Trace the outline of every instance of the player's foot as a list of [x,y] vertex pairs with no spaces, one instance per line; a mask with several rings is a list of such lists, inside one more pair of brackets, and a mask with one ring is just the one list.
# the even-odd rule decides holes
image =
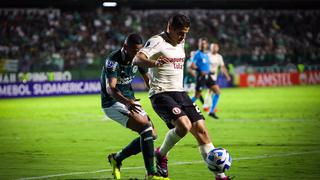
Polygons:
[[234,176],[226,176],[222,178],[220,177],[215,176],[217,177],[214,179],[219,180],[230,180],[234,179]]
[[157,173],[163,177],[168,177],[168,171],[167,160],[168,162],[167,156],[161,156],[160,153],[160,149],[159,147],[155,150],[156,164]]
[[147,175],[145,179],[148,180],[171,180],[167,177],[164,177],[157,175]]
[[214,118],[215,119],[219,119],[217,115],[213,112],[212,112],[208,114],[209,116]]
[[210,107],[203,107],[203,109],[205,112],[209,112],[210,111]]
[[119,179],[121,178],[120,171],[121,163],[117,162],[114,157],[115,156],[114,152],[113,154],[109,154],[108,156],[108,160],[110,164],[112,167],[112,173],[114,177],[114,179]]

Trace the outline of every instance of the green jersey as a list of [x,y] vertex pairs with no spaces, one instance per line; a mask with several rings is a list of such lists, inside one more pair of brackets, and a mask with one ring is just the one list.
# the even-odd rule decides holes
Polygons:
[[133,90],[131,84],[132,80],[134,79],[135,75],[138,70],[142,74],[146,74],[147,70],[146,69],[138,68],[138,66],[134,65],[133,66],[131,62],[129,65],[125,59],[125,54],[122,50],[118,50],[113,52],[106,58],[102,71],[100,80],[101,86],[101,100],[102,108],[106,108],[112,106],[117,100],[107,93],[106,89],[108,86],[108,80],[106,79],[113,77],[113,78],[117,78],[117,82],[116,87],[122,94],[124,96],[127,98],[131,99],[135,99]]
[[192,62],[192,58],[190,58],[186,60],[184,64],[184,84],[196,83],[194,82],[196,82],[196,78],[191,75],[188,71],[188,68],[191,66]]

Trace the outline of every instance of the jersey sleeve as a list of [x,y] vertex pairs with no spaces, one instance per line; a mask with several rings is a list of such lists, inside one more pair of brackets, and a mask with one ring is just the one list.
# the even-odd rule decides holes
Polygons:
[[150,38],[146,43],[144,47],[138,52],[140,52],[144,53],[147,57],[148,58],[149,58],[154,55],[160,52],[161,50],[161,46],[162,38],[160,36],[157,36]]
[[118,75],[117,76],[118,63],[110,59],[107,59],[105,63],[105,65],[106,77],[109,78],[114,77],[115,79]]

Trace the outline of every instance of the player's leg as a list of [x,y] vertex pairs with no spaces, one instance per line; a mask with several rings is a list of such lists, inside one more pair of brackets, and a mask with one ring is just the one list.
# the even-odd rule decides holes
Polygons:
[[191,98],[192,100],[192,102],[195,102],[198,98],[203,105],[204,101],[203,97],[201,93],[202,92],[199,88],[198,91],[196,88],[195,93],[195,95]]
[[183,138],[189,131],[191,127],[192,126],[190,121],[186,115],[180,117],[173,122],[172,123],[174,126],[174,128],[170,129],[167,133],[165,138],[159,150],[160,155],[164,156],[168,154],[169,152],[179,140]]
[[[201,113],[199,109],[195,104],[190,104],[187,99],[186,101],[185,99],[185,106],[183,106],[183,108],[189,118],[192,125],[190,131],[197,141],[198,143],[200,153],[204,161],[206,160],[207,156],[207,155],[214,147],[211,140],[210,136],[206,127],[205,128],[204,118]],[[219,173],[221,174],[216,174],[216,179],[225,178],[229,178],[224,175],[224,173]]]
[[202,104],[204,104],[204,99],[202,94],[200,92],[200,96],[199,99]]
[[206,128],[204,124],[204,118],[200,110],[197,105],[189,103],[188,104],[188,100],[186,100],[186,103],[184,107],[183,107],[186,114],[189,118],[191,123],[192,123],[192,127],[191,127],[190,131],[196,139],[198,143],[201,154],[205,160],[206,156],[207,152],[208,152],[214,148],[214,147],[212,144],[210,137]]
[[203,107],[204,111],[208,112],[209,114],[211,103],[212,105],[212,97],[211,99],[212,95],[212,92],[210,88],[209,88],[206,94],[204,101]]
[[152,126],[148,119],[146,114],[142,108],[140,114],[136,113],[130,113],[126,107],[120,103],[115,103],[112,107],[103,109],[107,116],[124,126],[130,129],[139,133],[140,137],[135,139],[121,151],[115,154],[112,154],[108,156],[109,161],[113,167],[113,172],[115,179],[120,179],[120,170],[121,162],[126,158],[130,156],[139,153],[142,149],[144,161],[145,159],[145,164],[148,174],[153,174],[155,173],[153,161],[154,157],[154,152]]
[[192,123],[192,127],[190,131],[197,141],[198,143],[200,152],[204,160],[206,159],[207,155],[207,153],[213,149],[214,149],[214,147],[212,143],[211,139],[206,128],[204,124],[204,120],[199,120],[197,121]]
[[[200,153],[205,163],[206,163],[207,154],[212,150],[215,148],[212,142],[208,132],[207,128],[205,127],[204,120],[199,120],[197,121],[192,123],[192,127],[190,131],[197,141],[198,143]],[[226,180],[230,177],[226,176],[224,173],[214,173],[216,177],[217,180]]]
[[[124,160],[133,155],[135,155],[141,152],[140,139],[142,138],[138,137],[135,139],[120,151],[116,153],[114,155],[118,162],[120,162],[120,163]],[[153,129],[152,135],[154,142],[157,138],[157,136],[156,131],[153,125],[152,125]],[[148,117],[150,123],[153,124],[152,123]]]
[[204,76],[201,76],[199,75],[196,80],[195,95],[191,98],[192,102],[194,102],[198,99],[200,99],[200,100],[203,105],[204,101],[203,96],[202,97],[201,92],[205,84],[203,83],[205,83],[205,79]]
[[[125,127],[129,118],[126,114],[130,113],[129,112],[126,107],[126,106],[118,102],[115,103],[115,104],[110,107],[106,108],[103,109],[104,112],[106,116]],[[107,157],[107,158],[109,162],[112,167],[112,173],[114,177],[114,179],[121,179],[120,169],[122,165],[122,160],[124,160],[125,159],[123,153],[120,157],[120,155],[122,151],[118,151],[120,152],[109,154]],[[125,152],[135,154],[135,152],[133,152],[137,150],[131,150],[132,148],[137,149],[133,146],[137,143],[135,141],[139,140],[140,139],[138,138],[134,140],[124,149],[127,149]],[[132,155],[126,155],[128,157]],[[128,152],[128,147],[130,149]]]
[[146,114],[136,113],[130,113],[129,115],[130,117],[126,126],[130,129],[139,133],[140,135],[140,145],[143,156],[145,167],[147,171],[148,176],[152,176],[155,174],[154,161],[154,146],[153,139],[152,126],[147,117]]
[[159,174],[164,177],[168,177],[169,174],[168,169],[168,157],[167,159],[170,150],[188,133],[190,128],[191,128],[191,124],[189,120],[186,116],[182,116],[184,117],[181,117],[176,120],[175,127],[169,130],[166,135],[165,138],[160,147],[156,148],[155,154],[156,158],[156,166],[158,174]]
[[218,100],[219,102],[220,93],[220,89],[219,85],[215,84],[216,85],[213,85],[209,88],[214,92],[211,97],[212,99],[212,103],[209,113],[210,116],[216,119],[218,119],[218,118],[215,113],[215,110],[217,106]]
[[[173,146],[178,141],[188,133],[192,125],[189,119],[181,108],[180,101],[183,102],[183,98],[180,97],[182,93],[178,92],[171,92],[169,93],[163,93],[156,95],[152,96],[151,99],[152,105],[157,114],[164,120],[167,125],[171,126],[166,136],[169,138],[164,140],[164,144],[168,144],[168,147],[164,145],[160,149],[162,150],[160,151],[162,155],[166,155]],[[187,93],[183,92],[184,96],[189,100],[191,104],[193,104],[190,99],[186,94]]]
[[[157,113],[166,123],[170,129],[167,133],[164,140],[162,144],[156,151],[157,172],[166,178],[168,175],[167,160],[167,156],[169,152],[175,145],[179,141],[188,133],[191,127],[190,121],[183,111],[181,110],[180,105],[176,102],[175,97],[180,95],[173,92],[171,93],[162,93],[151,97],[152,104],[154,109]],[[173,123],[172,120],[176,120]],[[188,98],[192,104],[189,97]]]

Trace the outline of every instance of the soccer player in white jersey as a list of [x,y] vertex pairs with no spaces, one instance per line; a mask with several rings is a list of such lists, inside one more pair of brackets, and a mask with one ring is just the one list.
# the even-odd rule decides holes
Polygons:
[[[134,63],[143,67],[150,67],[149,71],[151,74],[149,95],[154,109],[157,113],[164,121],[170,129],[167,133],[162,145],[156,149],[156,154],[157,172],[164,177],[168,177],[167,158],[168,153],[173,147],[179,141],[190,131],[196,139],[198,143],[200,152],[204,160],[206,159],[208,152],[214,148],[207,130],[204,123],[204,119],[199,109],[191,100],[183,88],[183,66],[185,58],[184,43],[185,39],[190,27],[190,22],[189,18],[181,14],[177,14],[170,17],[166,30],[166,31],[154,36],[150,38],[142,49],[138,53],[134,59]],[[223,173],[219,173],[215,175],[217,180],[226,180],[230,178]]]
[[199,49],[197,50],[195,55],[189,68],[191,70],[195,70],[197,74],[193,74],[196,79],[195,94],[191,99],[194,103],[199,97],[199,99],[203,105],[204,104],[204,100],[201,93],[202,93],[203,88],[207,87],[210,88],[214,83],[211,79],[209,75],[210,75],[210,71],[209,58],[207,50],[209,45],[207,38],[200,38],[198,42],[199,42],[198,45]]
[[[204,106],[209,106],[210,103],[211,105],[209,112],[209,116],[213,117],[217,119],[218,118],[215,112],[219,98],[221,93],[219,85],[216,83],[218,74],[218,70],[219,66],[222,72],[225,76],[227,80],[228,81],[232,80],[231,79],[227,69],[226,68],[224,64],[223,57],[218,53],[219,51],[219,45],[216,43],[212,43],[210,46],[210,51],[208,54],[209,58],[210,70],[210,79],[214,82],[212,86],[210,88],[206,97]],[[214,92],[214,94],[211,93]]]

